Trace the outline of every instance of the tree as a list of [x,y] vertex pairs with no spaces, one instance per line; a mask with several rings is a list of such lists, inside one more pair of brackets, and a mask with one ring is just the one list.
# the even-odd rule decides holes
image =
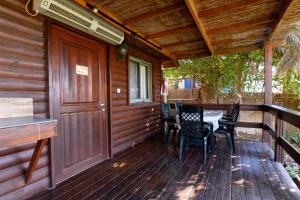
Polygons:
[[300,25],[299,25],[297,26],[296,26],[289,32],[285,38],[284,43],[284,45],[278,48],[277,49],[280,55],[280,59],[278,65],[278,72],[285,75],[286,74],[290,72],[297,73],[299,73],[300,65]]
[[[298,24],[289,32],[285,38],[284,43],[284,45],[278,48],[277,49],[280,59],[278,63],[278,71],[277,75],[283,86],[283,91],[286,93],[291,93],[295,94],[298,99],[300,99],[300,25]],[[300,108],[300,104],[298,107]]]
[[229,89],[237,94],[241,94],[243,89],[245,85],[246,80],[251,81],[256,79],[252,79],[257,75],[258,67],[263,61],[262,51],[253,51],[255,52],[234,54],[223,56],[214,56],[203,58],[199,58],[184,60],[180,61],[180,68],[170,68],[163,71],[166,77],[177,80],[179,77],[186,78],[190,78],[194,80],[199,80],[203,91],[210,96],[215,96],[215,102],[219,103],[220,97],[222,94],[225,87]]

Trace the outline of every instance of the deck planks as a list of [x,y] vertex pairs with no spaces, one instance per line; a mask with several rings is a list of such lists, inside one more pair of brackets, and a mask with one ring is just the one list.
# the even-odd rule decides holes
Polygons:
[[218,137],[216,147],[213,152],[208,158],[206,164],[203,164],[202,148],[198,147],[191,147],[184,155],[183,160],[179,160],[178,155],[178,145],[170,142],[170,145],[163,145],[161,141],[157,138],[150,139],[132,149],[126,151],[119,154],[111,160],[105,161],[57,185],[55,189],[42,192],[32,197],[31,199],[60,199],[64,200],[89,199],[139,199],[222,199],[226,200],[233,199],[299,199],[300,193],[286,172],[281,164],[272,161],[272,151],[261,142],[245,140],[236,140],[236,155],[231,155],[224,137]]

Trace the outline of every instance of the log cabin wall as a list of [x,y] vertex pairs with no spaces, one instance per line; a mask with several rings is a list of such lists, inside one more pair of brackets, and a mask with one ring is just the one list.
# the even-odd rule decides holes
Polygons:
[[[161,130],[160,88],[161,84],[161,63],[160,59],[156,57],[143,52],[130,46],[128,54],[152,63],[152,67],[153,73],[152,77],[153,103],[129,104],[128,82],[128,59],[121,61],[116,61],[117,48],[111,46],[109,54],[110,66],[111,94],[111,128],[112,150],[113,155],[132,146],[142,141],[146,138],[154,134],[158,134]],[[121,88],[121,93],[117,95],[117,88]]]
[[[30,17],[25,11],[25,4],[27,0],[0,0],[0,62],[0,97],[24,97],[33,98],[34,106],[34,115],[40,117],[45,117],[49,116],[48,106],[47,53],[46,26],[45,19],[40,15],[36,17]],[[153,103],[129,105],[128,96],[128,84],[127,61],[116,61],[116,56],[117,48],[111,46],[109,52],[109,61],[111,84],[111,92],[109,96],[111,97],[111,131],[112,155],[126,149],[150,136],[161,131],[160,113],[160,105],[161,63],[159,58],[140,51],[129,46],[129,54],[140,58],[152,63],[153,73]],[[44,148],[42,156],[38,162],[37,169],[33,175],[32,183],[25,185],[24,177],[24,173],[33,152],[35,143],[31,143],[10,148],[6,148],[0,149],[0,199],[23,199],[32,195],[50,186],[50,171],[49,167],[50,159],[48,155],[48,147]],[[121,94],[116,93],[117,88],[121,89]]]
[[[34,104],[34,116],[46,117],[48,113],[47,72],[46,63],[46,50],[45,23],[43,17],[31,17],[26,14],[24,6],[25,6],[26,0],[1,0],[0,3],[0,86],[0,97],[26,97],[33,98]],[[48,167],[49,159],[47,155],[48,150],[47,146],[44,150],[43,154],[37,165],[37,171],[34,172],[32,183],[25,186],[24,172],[28,165],[33,152],[34,143],[32,143],[9,148],[0,149],[0,199],[23,199],[40,190],[49,187],[49,169]]]

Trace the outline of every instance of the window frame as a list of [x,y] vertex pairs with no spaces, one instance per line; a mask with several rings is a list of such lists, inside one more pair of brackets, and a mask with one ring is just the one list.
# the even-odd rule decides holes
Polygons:
[[[131,55],[129,55],[128,60],[128,98],[129,104],[146,103],[152,103],[153,101],[153,97],[152,93],[153,89],[152,78],[153,80],[153,74],[152,63],[149,62]],[[139,65],[138,66],[139,77],[141,77],[141,74],[140,65],[146,66],[147,68],[147,72],[148,76],[146,77],[147,81],[147,88],[148,98],[141,98],[141,80],[139,80],[139,98],[137,99],[134,98],[134,99],[131,98],[131,94],[130,89],[131,91],[130,78],[131,73],[130,68],[130,61],[135,62]]]

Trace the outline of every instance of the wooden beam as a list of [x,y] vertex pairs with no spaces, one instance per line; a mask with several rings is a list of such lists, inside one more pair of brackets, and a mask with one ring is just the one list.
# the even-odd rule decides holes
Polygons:
[[176,59],[187,59],[196,58],[207,57],[211,55],[209,51],[203,53],[187,54],[181,54],[175,55]]
[[230,31],[235,30],[253,29],[255,27],[270,23],[274,21],[274,15],[269,15],[262,18],[250,20],[239,22],[227,25],[214,28],[207,30],[207,34],[209,35],[213,35],[221,33],[223,34]]
[[253,51],[261,48],[261,43],[256,43],[256,44],[244,46],[232,48],[224,49],[220,50],[216,50],[215,53],[218,55],[223,55],[235,53],[246,52]]
[[[154,41],[148,39],[142,34],[134,28],[130,26],[125,26],[123,21],[114,15],[109,11],[102,7],[92,1],[87,2],[84,0],[72,0],[76,3],[84,8],[95,14],[109,23],[120,29],[126,33],[126,34],[134,36],[135,38],[144,44],[166,56],[172,60],[175,66],[178,66],[178,63],[176,59],[171,55],[169,51],[165,49],[161,49],[159,45]],[[93,8],[91,7],[96,6],[98,10],[98,13],[94,13]]]
[[198,12],[198,16],[201,18],[206,18],[219,15],[223,13],[224,12],[236,9],[240,8],[239,9],[239,11],[246,8],[248,6],[252,4],[253,4],[265,1],[266,0],[242,0],[234,2],[219,6],[211,8]]
[[184,42],[179,41],[181,42],[170,43],[162,45],[161,44],[161,48],[169,48],[173,47],[180,46],[188,44],[199,43],[199,46],[203,45],[205,43],[200,40],[202,39],[194,39],[196,40],[182,41]]
[[186,25],[188,26],[178,27],[164,31],[159,32],[150,34],[146,36],[147,39],[151,39],[158,38],[166,36],[175,34],[187,31],[192,30],[195,28],[194,25]]
[[288,12],[289,14],[289,10],[293,7],[293,4],[297,1],[295,0],[284,0],[282,4],[283,4],[279,12],[279,18],[274,24],[272,28],[271,34],[270,34],[269,38],[272,39],[274,35],[274,34],[278,29],[281,25],[285,16],[286,16]]
[[[268,41],[268,42],[265,43],[265,48],[264,60],[265,58],[264,67],[264,103],[270,105],[272,105],[272,43]],[[269,126],[273,125],[272,124],[272,118],[271,114],[264,112],[263,115],[263,123]],[[270,147],[271,145],[272,139],[270,135],[265,131],[263,131],[263,141],[267,143]]]
[[193,0],[185,0],[185,2],[194,20],[196,24],[198,29],[200,32],[204,40],[205,41],[208,48],[211,53],[214,54],[214,52],[213,48],[209,39],[206,31],[205,28],[204,24],[200,18],[198,17],[197,10],[196,6]]
[[183,54],[190,54],[201,53],[209,51],[206,49],[201,49],[197,48],[199,49],[193,49],[189,50],[175,51],[170,53],[174,55]]
[[280,146],[286,151],[288,155],[292,157],[298,164],[299,166],[300,164],[300,153],[298,149],[297,149],[292,145],[285,139],[282,137],[278,137],[277,141]]
[[160,16],[169,14],[174,12],[185,8],[183,2],[180,2],[175,4],[163,7],[164,8],[159,8],[152,11],[147,12],[134,16],[124,20],[124,24],[126,25],[131,24],[134,22],[136,22],[150,18]]

